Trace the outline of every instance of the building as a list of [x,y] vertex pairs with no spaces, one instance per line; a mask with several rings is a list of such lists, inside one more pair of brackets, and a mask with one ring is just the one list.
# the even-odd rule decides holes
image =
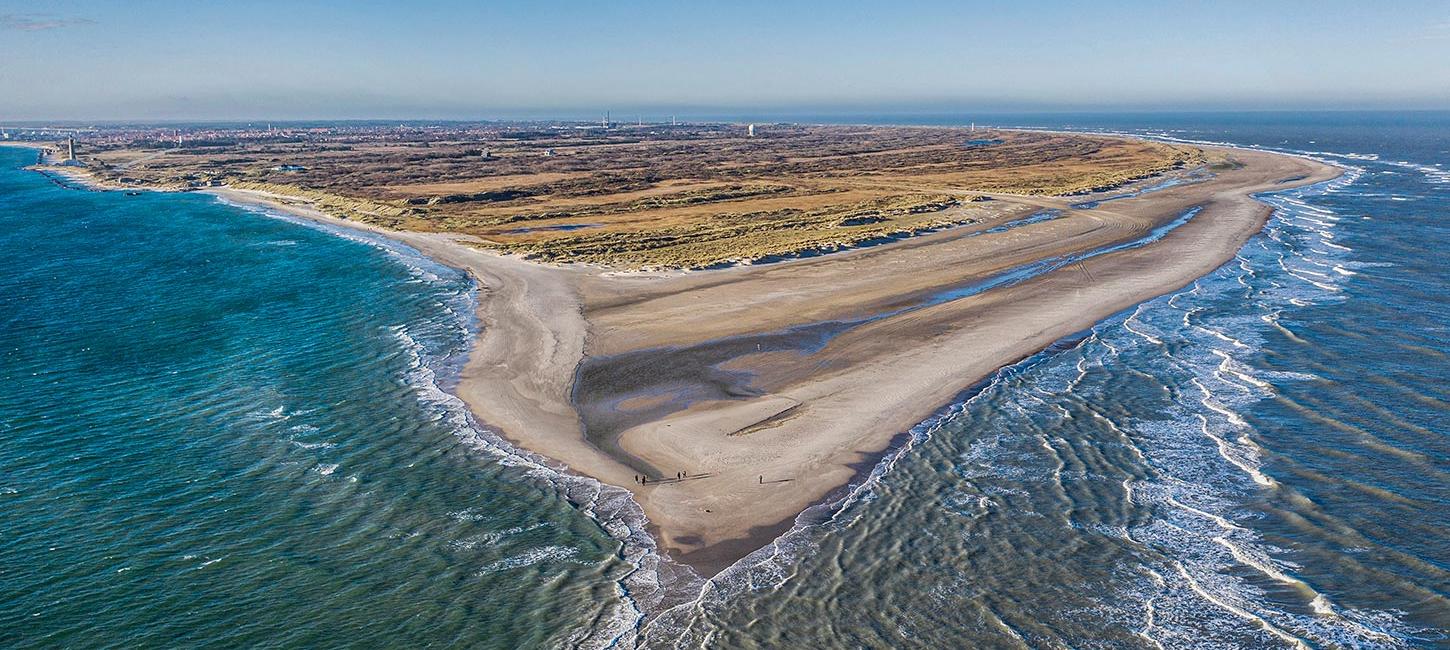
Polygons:
[[747,130],[747,137],[755,137],[755,124],[749,124]]

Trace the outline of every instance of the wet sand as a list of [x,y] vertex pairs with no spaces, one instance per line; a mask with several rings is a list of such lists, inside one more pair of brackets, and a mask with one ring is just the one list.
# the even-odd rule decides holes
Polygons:
[[[282,197],[227,189],[207,190],[231,200],[269,203],[304,217],[380,232],[473,275],[480,285],[479,336],[456,391],[482,422],[499,429],[511,442],[565,464],[571,470],[630,490],[643,507],[664,550],[710,576],[789,529],[798,513],[846,486],[897,438],[993,372],[1135,304],[1178,289],[1226,262],[1266,222],[1270,209],[1250,194],[1328,180],[1340,171],[1312,160],[1232,149],[1237,168],[1215,170],[1209,178],[1077,210],[1070,206],[1125,191],[1061,198],[999,196],[1002,208],[995,220],[868,248],[779,263],[684,273],[614,273],[594,267],[541,265],[473,248],[463,238],[439,234],[387,231],[336,219]],[[1150,244],[1105,253],[976,293],[969,288],[1017,268],[1139,240],[1196,209],[1191,218]],[[1046,210],[1061,211],[1058,217],[992,233],[985,231]],[[658,480],[643,486],[634,479],[642,473]]]

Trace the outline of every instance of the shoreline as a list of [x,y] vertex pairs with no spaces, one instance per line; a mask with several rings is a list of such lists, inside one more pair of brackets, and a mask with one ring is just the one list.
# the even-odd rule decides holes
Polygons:
[[[1339,175],[1339,169],[1286,154],[1236,148],[1231,152],[1263,159],[1269,178],[1205,196],[1204,214],[1142,249],[1112,252],[1093,262],[1087,286],[1073,269],[1056,269],[1018,284],[922,308],[841,335],[826,346],[835,357],[847,357],[847,368],[814,375],[788,369],[791,360],[753,359],[744,364],[759,380],[759,396],[733,400],[684,400],[684,407],[620,431],[621,451],[653,467],[685,465],[681,438],[664,434],[665,427],[690,427],[704,441],[723,434],[724,444],[695,444],[696,455],[728,465],[744,461],[753,469],[709,472],[701,481],[666,481],[642,486],[631,478],[642,469],[591,444],[577,413],[578,370],[589,360],[636,350],[661,368],[689,358],[672,351],[714,340],[710,327],[689,341],[668,330],[699,321],[680,309],[703,293],[751,300],[761,287],[809,289],[774,277],[805,267],[828,280],[861,272],[861,258],[927,260],[938,250],[959,249],[964,234],[955,228],[868,247],[756,266],[746,265],[681,274],[613,275],[599,269],[543,265],[473,248],[464,237],[392,230],[329,216],[299,200],[255,191],[213,187],[194,190],[237,202],[260,205],[320,223],[373,233],[402,243],[439,262],[466,271],[478,286],[478,333],[454,391],[476,417],[515,446],[565,465],[569,470],[632,491],[662,550],[708,577],[791,530],[804,510],[843,497],[919,424],[933,420],[997,372],[1134,305],[1174,291],[1232,259],[1244,242],[1260,231],[1273,210],[1253,195],[1323,182]],[[1151,203],[1146,213],[1173,207],[1174,193],[1203,194],[1202,187],[1176,188],[1115,202],[1113,208]],[[785,300],[774,312],[734,327],[758,338],[804,300]],[[759,454],[751,445],[777,451],[806,447],[806,454],[763,465],[749,465]],[[756,491],[748,480],[764,467],[788,478]],[[846,431],[835,446],[802,432],[802,414],[813,430]],[[79,169],[45,169],[86,187],[98,187]],[[722,506],[746,507],[728,522],[700,516]],[[665,306],[664,316],[638,335],[628,327],[643,315],[652,318]],[[642,288],[646,297],[632,307],[611,302]],[[822,473],[804,477],[788,473],[803,459]],[[1129,209],[1120,214],[1101,212],[1139,224],[1163,219],[1134,216]],[[1281,175],[1274,158],[1299,161],[1293,174]],[[1054,227],[1078,238],[1118,236],[1122,233],[1069,231]],[[879,310],[896,296],[887,296],[854,309]],[[962,347],[987,353],[963,358]],[[764,422],[766,429],[735,435]],[[968,269],[965,276],[980,277],[982,269]]]

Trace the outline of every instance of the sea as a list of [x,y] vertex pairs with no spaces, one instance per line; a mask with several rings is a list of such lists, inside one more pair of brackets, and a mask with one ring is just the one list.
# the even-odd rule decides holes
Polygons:
[[912,430],[850,489],[802,514],[789,533],[707,581],[658,555],[636,504],[623,491],[559,471],[550,461],[512,447],[471,417],[451,392],[476,329],[472,281],[398,243],[200,194],[92,192],[28,169],[34,150],[0,149],[0,647],[944,648],[1450,648],[1450,271],[1450,113],[1442,112],[1233,113],[872,116],[855,122],[983,125],[1127,133],[1174,141],[1229,144],[1312,157],[1344,168],[1338,180],[1262,195],[1274,217],[1235,259],[1183,289],[1125,311],[1000,372]]

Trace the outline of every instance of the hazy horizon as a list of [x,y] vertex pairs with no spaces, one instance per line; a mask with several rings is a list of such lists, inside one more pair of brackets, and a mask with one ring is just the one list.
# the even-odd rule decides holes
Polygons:
[[[983,126],[1037,128],[1081,122],[1085,124],[1101,120],[1140,120],[1145,124],[1169,124],[1173,120],[1259,118],[1272,122],[1277,119],[1292,121],[1315,115],[1331,121],[1353,119],[1365,124],[1389,122],[1404,124],[1450,120],[1450,109],[1349,109],[1101,110],[946,111],[899,111],[865,112],[823,109],[813,112],[775,112],[754,110],[741,112],[681,113],[658,112],[638,114],[609,111],[612,123],[631,125],[639,118],[646,124],[668,123],[672,118],[681,123],[848,124],[918,126],[964,126],[970,123]],[[416,125],[490,123],[568,123],[597,124],[602,115],[578,111],[562,111],[554,113],[485,115],[466,117],[414,117],[296,118],[259,116],[235,118],[28,119],[0,120],[0,129],[63,129],[135,126],[182,127],[219,127],[271,125],[279,128],[328,125]]]
[[59,1],[40,4],[0,1],[0,122],[58,120],[594,119],[607,109],[621,122],[639,116],[1008,112],[1450,109],[1450,6],[1435,2],[1398,2],[1393,12],[1350,2],[1225,3],[1211,7],[1166,8],[1137,0],[1101,10],[1052,1],[1024,9],[983,3],[901,2],[884,9],[861,3],[745,3],[726,8],[650,2],[627,6],[501,4],[482,8],[458,2],[430,2],[401,9],[376,3],[254,3],[245,11],[168,1],[134,2]]

